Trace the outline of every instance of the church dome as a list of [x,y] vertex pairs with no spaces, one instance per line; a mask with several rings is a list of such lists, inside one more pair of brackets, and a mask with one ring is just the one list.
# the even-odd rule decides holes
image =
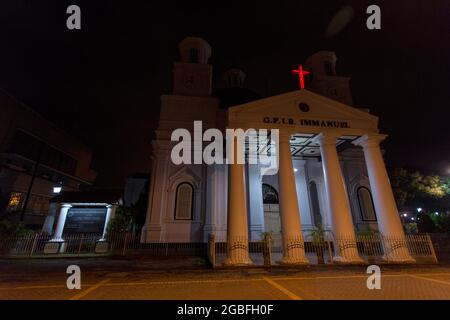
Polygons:
[[216,91],[213,96],[220,100],[219,107],[223,109],[249,102],[261,99],[261,96],[255,92],[249,89],[243,87],[246,74],[241,70],[236,68],[232,68],[224,73],[224,81],[226,85],[225,89],[220,89]]

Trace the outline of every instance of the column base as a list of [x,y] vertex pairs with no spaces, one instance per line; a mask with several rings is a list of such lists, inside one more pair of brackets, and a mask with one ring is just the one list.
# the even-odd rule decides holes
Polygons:
[[96,242],[95,250],[95,253],[105,253],[109,252],[109,245],[110,243],[104,238],[100,239]]
[[388,263],[397,263],[402,264],[404,263],[409,264],[417,262],[410,254],[405,238],[401,236],[387,236],[383,238],[383,247],[384,251],[383,260]]
[[232,236],[227,237],[227,257],[222,265],[227,266],[245,266],[253,264],[252,260],[250,258],[249,253],[249,249],[248,238],[246,237]]
[[361,258],[360,257],[356,258],[348,258],[340,256],[336,256],[334,257],[333,258],[333,262],[337,264],[365,264],[365,261]]
[[406,257],[390,256],[384,255],[382,258],[383,262],[395,264],[415,264],[416,262],[416,260],[414,258],[410,257]]
[[223,261],[223,266],[237,266],[235,267],[242,266],[248,266],[253,264],[253,263],[250,258],[244,259],[238,259],[230,258],[226,258],[224,262]]
[[296,257],[284,256],[278,263],[278,264],[287,266],[291,265],[309,265],[310,262],[309,261],[306,257]]
[[335,255],[333,258],[333,262],[340,264],[365,264],[365,260],[360,257],[357,246],[357,242],[355,238],[351,235],[352,236],[336,237],[334,243],[335,251]]
[[304,241],[301,235],[297,235],[295,236],[285,236],[283,239],[283,257],[279,263],[282,265],[302,265],[309,264],[309,260],[306,258],[304,246]]
[[53,238],[46,243],[44,249],[44,253],[53,254],[60,253],[64,253],[66,249],[66,241],[60,238]]

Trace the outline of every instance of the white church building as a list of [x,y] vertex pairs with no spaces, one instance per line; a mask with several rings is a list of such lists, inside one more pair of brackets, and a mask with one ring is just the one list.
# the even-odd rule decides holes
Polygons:
[[[288,264],[307,264],[304,247],[304,236],[320,225],[333,236],[338,245],[334,259],[339,262],[360,263],[355,233],[377,229],[386,238],[396,239],[385,252],[392,261],[404,262],[413,261],[405,245],[403,230],[384,163],[380,142],[387,137],[378,130],[378,117],[361,108],[353,106],[348,78],[335,75],[336,55],[332,52],[321,51],[308,58],[303,65],[309,72],[306,89],[263,98],[242,86],[246,75],[238,69],[232,69],[225,74],[226,89],[212,92],[212,67],[208,62],[211,55],[211,46],[201,38],[188,37],[179,44],[180,61],[174,63],[173,94],[162,95],[159,123],[153,142],[151,180],[148,211],[142,234],[142,242],[207,242],[210,233],[228,243],[228,257],[226,263],[232,265],[250,264],[249,242],[258,241],[263,233],[270,232],[275,240],[280,239],[283,253],[282,262]],[[171,133],[180,127],[193,131],[194,121],[202,121],[204,130],[209,128],[275,129],[279,129],[278,172],[274,175],[262,175],[258,165],[242,164],[187,164],[175,165],[171,160],[171,150],[176,142],[171,141]]]

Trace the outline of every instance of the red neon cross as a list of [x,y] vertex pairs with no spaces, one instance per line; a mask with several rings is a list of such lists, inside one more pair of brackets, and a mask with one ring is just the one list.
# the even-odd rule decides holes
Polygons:
[[307,75],[311,73],[308,71],[303,70],[302,66],[300,64],[298,69],[296,69],[292,70],[293,73],[298,74],[299,79],[299,83],[300,89],[304,89],[305,85],[304,84],[304,75]]

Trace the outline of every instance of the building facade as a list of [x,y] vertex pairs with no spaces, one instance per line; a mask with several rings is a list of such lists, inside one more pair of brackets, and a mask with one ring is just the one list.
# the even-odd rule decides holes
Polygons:
[[[318,227],[332,234],[338,246],[334,258],[337,262],[360,263],[355,238],[356,232],[379,231],[382,235],[398,240],[385,251],[391,261],[412,261],[404,242],[404,234],[388,178],[379,144],[387,136],[379,133],[378,118],[365,109],[353,107],[348,78],[335,75],[336,57],[334,53],[322,51],[308,58],[304,67],[311,72],[307,88],[262,99],[242,86],[246,75],[236,68],[226,73],[228,89],[212,92],[212,66],[208,63],[211,53],[210,45],[201,38],[187,38],[179,44],[181,61],[174,63],[174,83],[173,94],[161,96],[161,108],[159,124],[153,144],[153,160],[147,217],[141,236],[144,242],[206,242],[210,233],[228,243],[228,265],[249,264],[248,243],[260,239],[262,234],[270,232],[283,248],[283,264],[308,264],[304,250],[304,236]],[[259,164],[174,164],[171,160],[171,151],[176,142],[170,140],[172,132],[182,127],[194,134],[194,121],[202,121],[202,129],[215,128],[223,131],[227,128],[279,130],[279,143],[275,147],[268,145],[278,157],[277,174],[263,175]]]
[[50,199],[61,191],[77,191],[92,184],[97,174],[90,168],[92,153],[86,146],[40,115],[5,92],[0,91],[0,106],[1,110],[0,125],[0,216],[16,221],[20,220],[25,200],[29,192],[27,205],[23,217],[23,222],[28,226],[38,230],[42,228],[47,232],[51,232],[58,209],[55,204],[50,204]]

